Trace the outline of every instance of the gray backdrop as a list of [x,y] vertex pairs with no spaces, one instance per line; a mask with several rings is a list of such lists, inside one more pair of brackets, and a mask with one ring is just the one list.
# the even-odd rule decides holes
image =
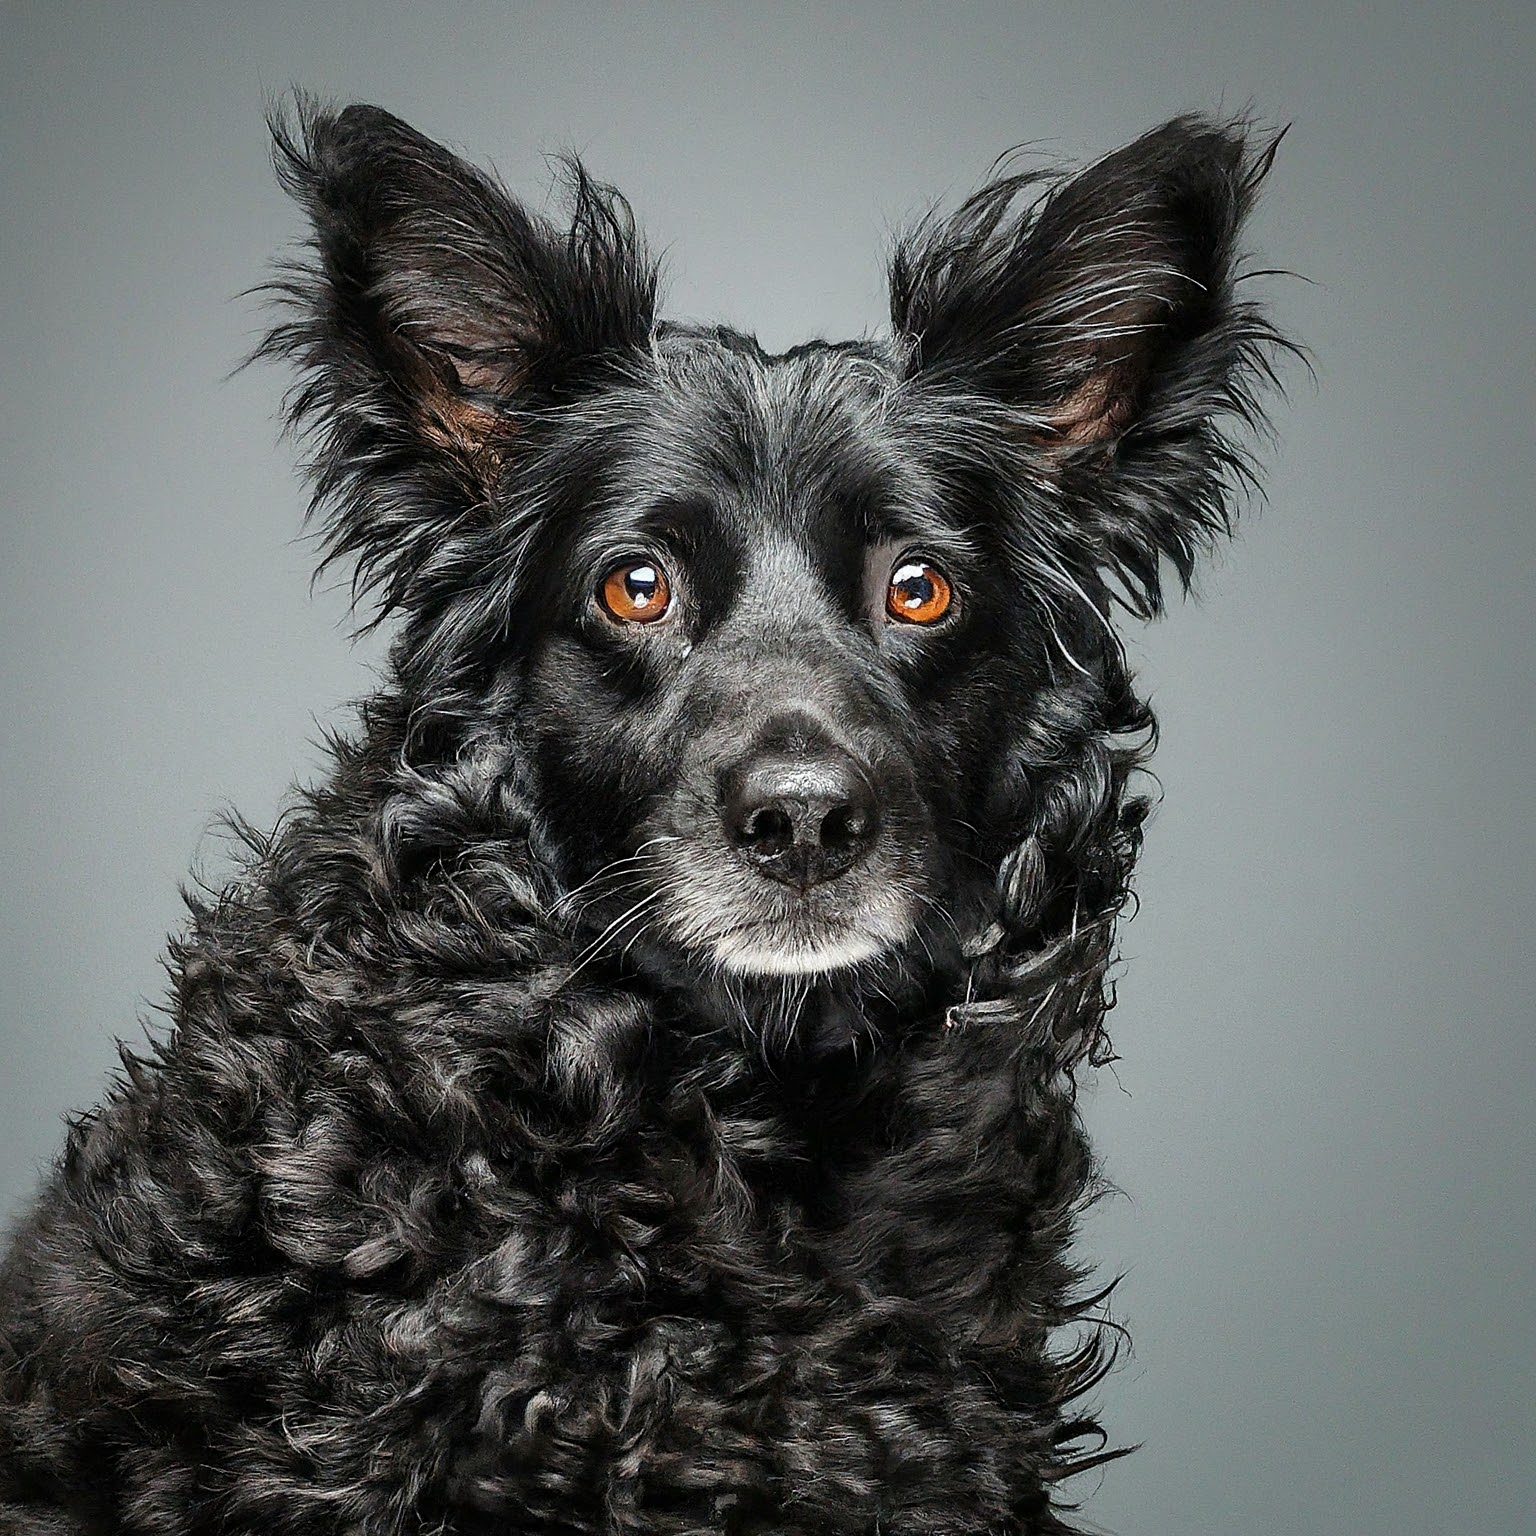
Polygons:
[[368,687],[374,647],[349,648],[339,591],[308,592],[299,485],[272,423],[283,380],[264,369],[226,378],[260,326],[244,290],[299,225],[267,169],[261,98],[291,82],[384,104],[543,195],[542,152],[574,146],[627,191],[669,261],[671,311],[754,326],[769,346],[879,327],[884,233],[934,197],[958,197],[1008,144],[1033,139],[1072,157],[1102,152],[1188,106],[1242,108],[1293,124],[1252,237],[1267,259],[1311,278],[1274,286],[1279,315],[1316,350],[1317,386],[1295,372],[1266,507],[1203,582],[1203,599],[1133,641],[1167,729],[1158,765],[1167,793],[1149,838],[1115,1032],[1124,1060],[1100,1079],[1087,1111],[1122,1198],[1093,1216],[1084,1248],[1124,1280],[1115,1307],[1135,1331],[1135,1358],[1100,1390],[1115,1437],[1145,1447],[1083,1489],[1099,1527],[1134,1534],[1528,1532],[1533,1500],[1532,761],[1532,93],[1533,9],[1241,3],[777,7],[38,4],[0,6],[0,346],[3,350],[3,798],[0,802],[0,1198],[14,1215],[61,1136],[61,1114],[97,1096],[113,1046],[162,995],[156,960],[190,867],[227,868],[208,820],[225,802],[270,822],[291,779],[315,771],[317,723]]

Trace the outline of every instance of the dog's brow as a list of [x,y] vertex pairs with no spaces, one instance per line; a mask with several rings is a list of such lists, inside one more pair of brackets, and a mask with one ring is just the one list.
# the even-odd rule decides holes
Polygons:
[[824,573],[806,547],[776,530],[753,541],[740,602],[783,616],[805,607],[812,597],[825,599],[827,593]]
[[919,550],[947,562],[956,570],[972,566],[982,558],[974,533],[959,524],[914,487],[903,487],[903,494],[894,494],[876,501],[868,509],[865,530],[866,541],[872,549],[901,547]]

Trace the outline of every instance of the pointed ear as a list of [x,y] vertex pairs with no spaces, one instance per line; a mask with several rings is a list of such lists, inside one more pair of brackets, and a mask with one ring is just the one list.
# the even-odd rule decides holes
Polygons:
[[530,413],[588,388],[625,356],[649,345],[657,279],[623,199],[570,162],[571,224],[561,229],[521,206],[494,180],[379,108],[356,104],[336,112],[303,97],[270,115],[277,177],[313,222],[310,259],[288,266],[267,289],[288,313],[257,351],[297,363],[302,377],[287,403],[290,421],[312,438],[317,502],[327,508],[322,566],[355,557],[354,595],[376,592],[380,618],[397,607],[420,608],[422,572],[454,565],[453,551],[492,515],[504,465],[516,453]]
[[984,403],[1026,457],[1027,472],[1059,505],[1065,554],[1101,596],[1111,594],[1144,617],[1161,610],[1160,559],[1168,556],[1187,586],[1199,550],[1230,526],[1232,494],[1250,477],[1244,450],[1226,433],[1231,426],[1262,426],[1256,386],[1273,381],[1272,350],[1285,345],[1254,307],[1237,299],[1238,232],[1279,144],[1277,135],[1256,144],[1245,126],[1186,116],[1170,122],[1067,180],[1029,174],[1004,177],[985,187],[945,221],[930,220],[898,247],[892,265],[892,315],[915,383]]

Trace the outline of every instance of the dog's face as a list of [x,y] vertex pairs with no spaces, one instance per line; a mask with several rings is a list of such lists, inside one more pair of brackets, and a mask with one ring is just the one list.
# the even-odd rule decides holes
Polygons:
[[[1232,294],[1235,231],[1266,164],[1236,130],[1184,119],[1025,202],[1026,177],[995,183],[900,246],[892,269],[893,339],[765,354],[747,336],[655,320],[655,279],[620,199],[575,170],[569,233],[537,220],[488,179],[377,109],[305,110],[296,135],[278,125],[279,171],[313,216],[319,261],[283,288],[297,315],[269,341],[307,369],[294,413],[316,431],[332,558],[346,554],[405,622],[396,655],[403,684],[426,715],[454,722],[460,746],[482,732],[515,738],[549,860],[598,942],[659,948],[704,972],[804,977],[954,950],[1002,885],[1039,884],[1039,861],[1006,856],[1093,816],[1093,742],[1124,724],[1126,680],[1106,614],[1115,601],[1142,615],[1159,608],[1161,560],[1187,579],[1199,545],[1225,523],[1227,481],[1242,461],[1217,424],[1224,413],[1252,418],[1249,383],[1274,337]],[[1014,906],[1051,895],[1013,890]]]
[[607,395],[597,428],[611,439],[589,456],[602,468],[565,517],[551,519],[534,563],[548,585],[527,640],[527,716],[544,810],[618,940],[644,932],[729,973],[804,974],[840,969],[907,945],[927,911],[949,909],[956,865],[976,839],[967,819],[996,759],[994,721],[1025,709],[1035,667],[996,535],[945,497],[905,421],[899,374],[878,348],[817,346],[771,359],[742,337],[670,329],[657,335],[644,385]]

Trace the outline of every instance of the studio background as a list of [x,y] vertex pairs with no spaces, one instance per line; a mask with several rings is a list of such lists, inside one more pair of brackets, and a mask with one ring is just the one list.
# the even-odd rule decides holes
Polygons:
[[1016,142],[1079,160],[1107,151],[1183,108],[1244,109],[1293,125],[1250,233],[1263,262],[1307,275],[1267,284],[1277,318],[1316,354],[1316,384],[1294,367],[1268,462],[1269,500],[1201,581],[1202,598],[1131,641],[1165,728],[1156,767],[1167,794],[1150,830],[1112,1032],[1123,1057],[1085,1097],[1085,1113],[1119,1198],[1087,1220],[1081,1254],[1124,1278],[1113,1307],[1134,1333],[1135,1354],[1098,1394],[1115,1440],[1144,1448],[1080,1485],[1090,1526],[1136,1536],[1527,1533],[1536,1496],[1533,951],[1536,785],[1533,256],[1536,15],[1529,8],[1227,3],[1040,5],[87,5],[0,3],[0,637],[0,1219],[18,1215],[63,1133],[62,1117],[99,1097],[118,1035],[133,1037],[164,992],[157,961],[191,867],[221,879],[229,853],[207,829],[224,804],[270,825],[291,781],[317,772],[319,727],[369,687],[380,644],[348,645],[345,592],[310,579],[294,450],[275,435],[283,376],[267,366],[228,376],[262,328],[249,288],[301,226],[267,166],[263,97],[294,82],[342,99],[373,99],[542,199],[545,153],[573,148],[628,194],[669,268],[669,313],[737,322],[772,347],[881,327],[886,236],[936,199],[952,206]]

